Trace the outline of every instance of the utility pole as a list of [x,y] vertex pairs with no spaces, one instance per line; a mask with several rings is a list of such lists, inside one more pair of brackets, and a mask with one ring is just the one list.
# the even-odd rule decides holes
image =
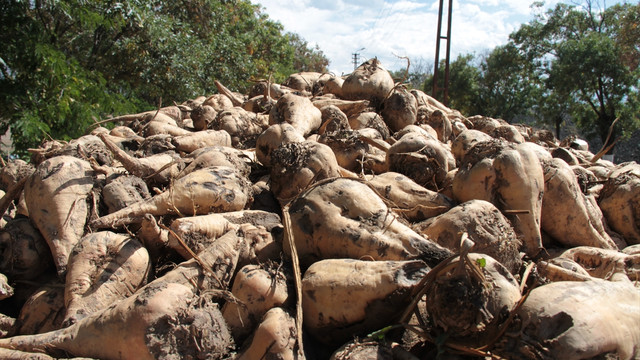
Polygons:
[[[446,36],[442,36],[442,26],[443,4],[444,0],[439,0],[439,6],[438,23],[436,45],[436,50],[434,70],[432,96],[437,99],[437,94],[440,89],[444,91],[442,101],[445,106],[448,106],[449,75],[450,53],[450,46],[452,14],[452,8],[453,0],[449,0],[448,5],[448,10],[447,31]],[[441,39],[446,40],[445,72],[444,83],[442,89],[438,85],[438,75],[440,56],[440,43]]]
[[365,49],[364,47],[362,48],[355,51],[357,52],[352,53],[352,61],[354,66],[354,70],[356,70],[359,65],[359,52]]

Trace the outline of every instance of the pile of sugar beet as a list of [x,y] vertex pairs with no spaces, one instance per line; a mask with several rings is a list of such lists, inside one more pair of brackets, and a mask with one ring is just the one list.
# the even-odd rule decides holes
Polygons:
[[636,162],[617,164],[602,159],[573,138],[558,140],[549,132],[478,115],[466,117],[418,90],[410,90],[392,78],[377,59],[371,59],[345,77],[310,72],[294,73],[281,84],[257,80],[247,94],[236,93],[217,82],[218,93],[137,114],[125,115],[97,122],[89,134],[68,142],[48,141],[31,151],[31,161],[10,160],[0,170],[2,221],[0,232],[0,359],[527,359],[640,359],[640,167]]

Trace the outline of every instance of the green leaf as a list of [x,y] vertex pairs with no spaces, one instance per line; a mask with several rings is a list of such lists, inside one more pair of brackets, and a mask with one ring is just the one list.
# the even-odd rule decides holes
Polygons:
[[379,330],[373,332],[367,335],[367,339],[368,338],[378,341],[384,341],[385,339],[386,334],[397,326],[391,325],[383,328]]
[[179,102],[216,92],[215,79],[233,90],[244,92],[251,86],[247,79],[265,77],[271,72],[277,75],[275,81],[281,81],[289,74],[300,70],[296,66],[323,72],[328,61],[319,49],[313,50],[300,37],[292,38],[278,22],[273,21],[256,5],[247,0],[224,2],[211,0],[159,1],[152,2],[136,0],[118,1],[59,0],[48,2],[29,2],[21,1],[3,2],[0,6],[0,23],[4,24],[0,37],[0,46],[3,50],[0,66],[0,112],[4,120],[10,120],[13,127],[27,130],[13,132],[15,147],[26,152],[27,148],[37,146],[46,133],[57,139],[81,136],[94,118],[101,119],[111,116],[154,109],[160,97],[166,103]]

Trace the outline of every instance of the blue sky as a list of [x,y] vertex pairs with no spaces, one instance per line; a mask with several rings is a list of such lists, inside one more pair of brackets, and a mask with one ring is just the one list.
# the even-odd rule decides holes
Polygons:
[[[376,56],[388,70],[406,69],[406,61],[397,57],[409,57],[413,67],[432,65],[435,59],[435,52],[439,1],[393,0],[251,0],[263,6],[263,10],[270,18],[283,24],[285,30],[297,33],[313,46],[318,45],[330,61],[329,69],[339,75],[353,71],[352,54],[360,49],[360,61]],[[506,43],[510,33],[519,28],[520,24],[533,20],[534,13],[531,5],[534,0],[454,0],[451,41],[451,60],[455,59],[459,54],[471,53],[482,54],[498,45]],[[443,33],[446,34],[446,7],[450,1],[444,0]],[[545,0],[545,8],[554,7],[560,0]],[[444,58],[446,42],[441,40],[441,58]],[[606,4],[615,2],[611,0]]]

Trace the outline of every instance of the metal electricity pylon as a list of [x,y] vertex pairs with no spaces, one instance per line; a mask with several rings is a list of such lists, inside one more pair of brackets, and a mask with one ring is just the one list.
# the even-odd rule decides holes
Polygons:
[[359,52],[365,49],[364,47],[362,48],[355,51],[357,52],[352,53],[352,60],[354,67],[354,71],[359,65],[359,57],[360,53]]
[[[443,94],[442,101],[444,105],[448,106],[449,76],[450,53],[451,33],[452,9],[453,0],[449,0],[448,7],[447,31],[445,36],[442,35],[442,20],[444,0],[439,0],[439,7],[437,31],[436,48],[434,69],[433,82],[432,97],[437,98],[438,91],[443,90]],[[443,86],[439,88],[438,81],[438,75],[440,56],[440,46],[441,40],[446,40],[445,71],[445,77]]]

